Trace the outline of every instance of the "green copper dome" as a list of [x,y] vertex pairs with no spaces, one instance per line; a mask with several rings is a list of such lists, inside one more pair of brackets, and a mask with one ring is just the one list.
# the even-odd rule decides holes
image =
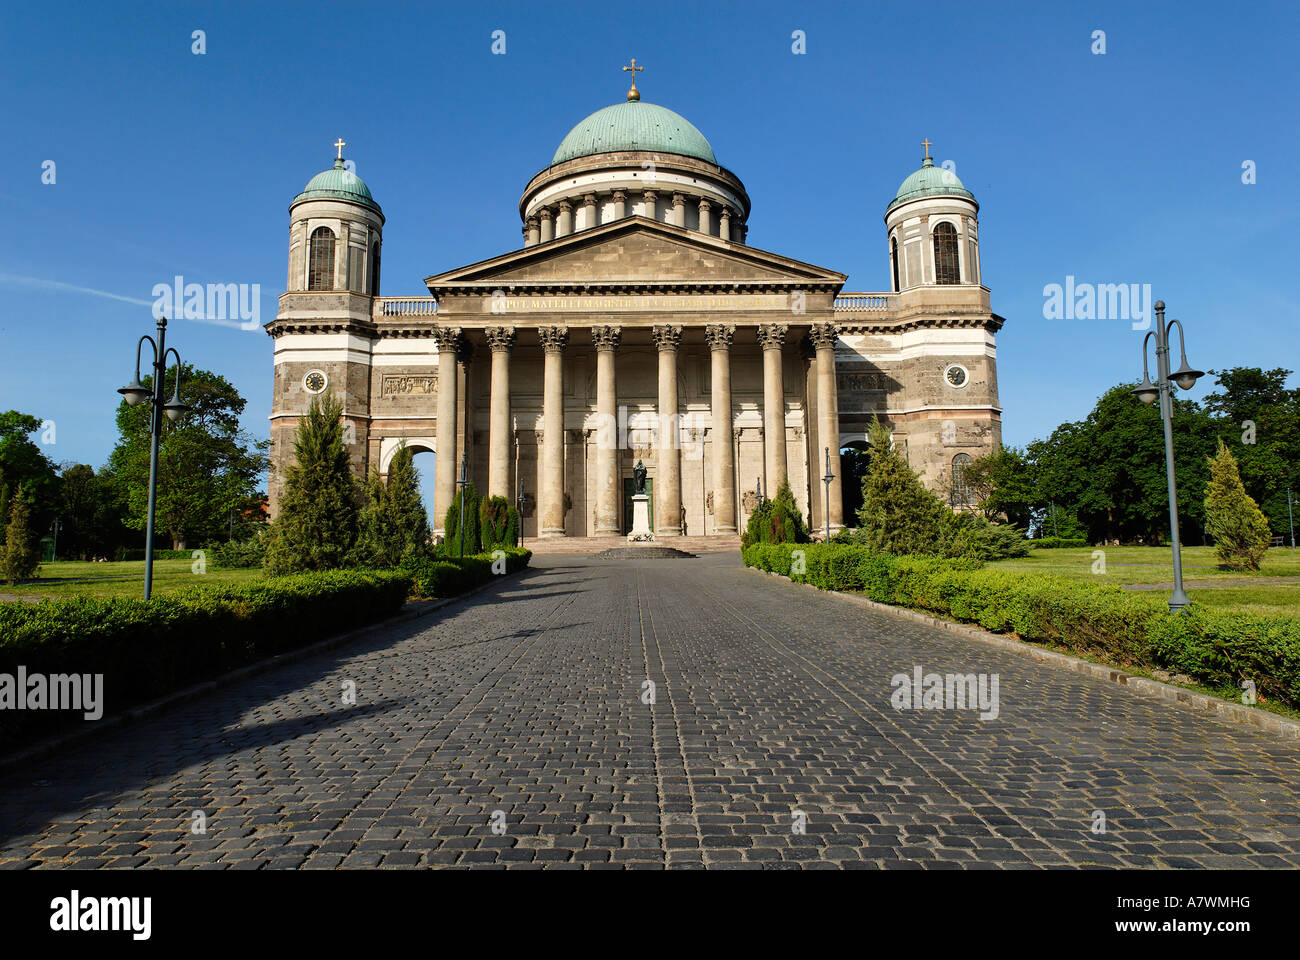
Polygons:
[[929,196],[941,196],[960,197],[976,202],[973,194],[964,187],[953,171],[935,167],[932,160],[927,157],[920,168],[905,179],[900,186],[893,201],[887,206],[887,211],[903,203]]
[[580,157],[619,151],[650,151],[682,155],[718,164],[708,141],[695,126],[675,112],[661,106],[636,100],[630,100],[598,110],[576,125],[561,142],[552,161],[552,165]]
[[344,161],[336,158],[333,168],[322,172],[313,177],[292,203],[313,199],[337,199],[359,204],[378,211],[380,207],[374,200],[368,187],[357,175],[346,169]]

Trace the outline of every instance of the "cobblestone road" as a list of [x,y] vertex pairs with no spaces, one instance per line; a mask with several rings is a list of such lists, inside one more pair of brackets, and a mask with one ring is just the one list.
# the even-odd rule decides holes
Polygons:
[[[0,867],[174,866],[218,869],[463,866],[761,866],[775,868],[966,868],[982,866],[1300,867],[1300,754],[1294,746],[980,644],[745,570],[734,553],[687,560],[614,562],[558,555],[470,600],[326,654],[284,666],[75,747],[58,758],[6,771],[0,790]],[[998,718],[982,720],[971,710],[896,711],[890,704],[891,676],[922,670],[999,675]],[[356,684],[356,705],[342,703],[345,680]],[[655,683],[655,703],[643,703],[646,679]],[[1093,832],[1097,810],[1105,814],[1105,833]],[[201,813],[207,833],[191,832]]]

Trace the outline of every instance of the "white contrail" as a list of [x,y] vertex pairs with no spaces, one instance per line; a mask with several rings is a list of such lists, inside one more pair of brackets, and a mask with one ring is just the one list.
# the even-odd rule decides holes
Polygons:
[[0,272],[0,283],[4,283],[48,289],[63,290],[88,294],[144,306],[153,306],[153,301],[129,297],[109,292],[46,279],[16,275]]
[[[54,290],[59,290],[87,294],[143,306],[151,307],[155,306],[155,301],[138,299],[106,291],[40,278],[23,276],[0,272],[0,284],[8,284]],[[255,329],[257,325],[251,326],[236,321],[221,319],[198,318],[198,321],[244,330]],[[170,319],[190,319],[182,317]]]

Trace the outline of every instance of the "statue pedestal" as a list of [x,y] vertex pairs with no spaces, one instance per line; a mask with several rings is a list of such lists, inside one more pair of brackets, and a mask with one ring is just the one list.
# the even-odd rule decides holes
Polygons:
[[653,542],[655,538],[649,524],[649,494],[636,494],[632,496],[633,512],[632,530],[626,539],[630,542]]

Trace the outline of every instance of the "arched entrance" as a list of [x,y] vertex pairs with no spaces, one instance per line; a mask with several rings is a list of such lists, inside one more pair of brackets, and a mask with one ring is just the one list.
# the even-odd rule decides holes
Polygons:
[[857,512],[862,503],[862,481],[868,471],[870,458],[869,445],[865,440],[853,440],[842,444],[840,451],[841,484],[844,522],[846,526],[854,527],[858,525]]

